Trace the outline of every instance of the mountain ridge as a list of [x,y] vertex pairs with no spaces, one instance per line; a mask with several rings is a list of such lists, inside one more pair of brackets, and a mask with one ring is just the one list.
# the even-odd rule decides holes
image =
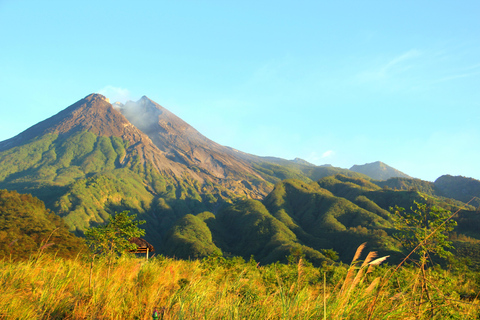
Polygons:
[[356,172],[365,174],[371,178],[377,180],[387,180],[394,177],[411,178],[410,176],[392,167],[391,167],[380,161],[375,161],[377,162],[367,163],[363,165],[356,165],[352,166],[349,170]]

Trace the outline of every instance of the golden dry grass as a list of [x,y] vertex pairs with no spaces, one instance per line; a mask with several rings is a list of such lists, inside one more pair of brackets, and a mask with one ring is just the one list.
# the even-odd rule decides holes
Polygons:
[[[354,260],[350,266],[314,268],[301,258],[297,265],[278,264],[258,267],[255,262],[245,262],[240,259],[209,258],[204,261],[187,261],[159,258],[148,260],[130,257],[120,258],[112,267],[104,260],[96,260],[93,264],[83,259],[60,259],[45,255],[27,261],[13,262],[6,260],[0,261],[0,319],[152,319],[151,314],[156,307],[163,319],[388,319],[476,319],[479,314],[479,300],[461,300],[461,293],[470,292],[474,296],[478,290],[478,285],[475,281],[443,270],[432,270],[428,276],[428,282],[423,292],[418,283],[419,271],[410,267],[402,267],[392,276],[392,268],[372,267],[377,262],[375,253],[370,253],[361,261],[363,247],[358,249]],[[387,277],[390,282],[381,286]]]

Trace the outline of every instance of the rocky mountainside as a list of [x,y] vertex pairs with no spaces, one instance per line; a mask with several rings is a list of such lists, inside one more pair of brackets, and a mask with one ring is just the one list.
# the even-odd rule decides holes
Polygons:
[[[118,110],[136,127],[146,134],[152,141],[168,158],[193,170],[190,174],[201,183],[208,181],[225,185],[229,189],[236,190],[252,198],[261,198],[268,193],[269,187],[262,182],[263,178],[253,169],[252,165],[243,159],[232,149],[220,145],[205,137],[188,124],[158,104],[144,96],[137,102],[129,101],[125,104],[116,103],[114,107]],[[252,179],[256,180],[256,184],[251,184]]]
[[376,162],[364,164],[365,165],[356,165],[352,166],[349,170],[367,175],[371,178],[377,180],[387,180],[394,177],[411,178],[411,177],[404,173],[377,160]]
[[[64,138],[82,132],[88,132],[97,136],[108,137],[117,137],[129,144],[125,156],[118,161],[123,167],[134,159],[142,165],[150,164],[160,173],[180,179],[186,174],[202,184],[210,182],[224,185],[235,193],[255,198],[260,198],[266,195],[271,188],[268,184],[262,182],[263,178],[253,170],[251,166],[241,159],[231,155],[231,149],[223,147],[204,137],[193,128],[167,110],[145,97],[136,102],[129,102],[125,105],[115,104],[115,109],[103,95],[93,94],[88,96],[52,117],[30,128],[13,138],[0,143],[0,150],[6,150],[47,134],[54,134]],[[252,178],[258,180],[256,184],[250,184]]]
[[42,137],[55,135],[59,139],[67,139],[80,133],[88,132],[94,135],[104,137],[118,137],[129,146],[122,158],[117,159],[120,166],[124,166],[137,155],[142,164],[149,160],[160,171],[169,171],[173,173],[181,174],[182,170],[166,157],[163,153],[159,152],[148,136],[131,124],[123,115],[116,111],[104,96],[97,94],[91,94],[55,115],[35,125],[16,136],[6,141],[0,142],[0,151],[23,146],[27,144],[31,141],[41,139]]
[[107,98],[98,94],[92,94],[75,103],[57,114],[29,128],[13,138],[0,142],[0,150],[4,150],[22,145],[31,140],[47,134],[72,134],[76,132],[88,131],[94,134],[102,136],[117,136],[132,143],[146,137],[141,132],[134,127],[120,114],[114,111]]

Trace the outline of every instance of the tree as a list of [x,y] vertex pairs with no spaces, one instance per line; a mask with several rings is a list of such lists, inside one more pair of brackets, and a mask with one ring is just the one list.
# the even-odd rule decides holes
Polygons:
[[415,208],[411,207],[407,213],[404,208],[396,206],[390,210],[395,213],[394,219],[395,227],[399,232],[393,235],[407,249],[413,249],[419,246],[418,253],[423,261],[422,264],[426,262],[432,252],[442,258],[450,258],[453,254],[448,250],[453,249],[452,242],[448,240],[448,235],[456,225],[455,220],[449,220],[443,224],[451,215],[450,211],[428,204],[424,204],[414,201]]
[[88,228],[85,233],[87,243],[94,254],[102,254],[108,256],[110,259],[119,254],[123,254],[127,251],[136,249],[136,245],[129,242],[130,239],[134,237],[140,237],[145,235],[145,230],[138,228],[138,225],[144,224],[145,220],[135,220],[137,215],[129,215],[129,211],[124,211],[114,215],[107,224],[98,227]]
[[412,249],[411,255],[415,249],[419,249],[418,253],[420,257],[419,272],[417,279],[412,290],[415,291],[418,284],[421,288],[420,300],[418,306],[422,305],[424,294],[426,295],[428,303],[432,306],[431,311],[431,317],[434,318],[435,305],[437,304],[430,294],[425,266],[430,256],[430,253],[434,253],[443,258],[450,258],[454,255],[448,250],[453,249],[452,242],[448,240],[448,233],[451,232],[456,224],[454,220],[449,220],[451,213],[444,209],[435,207],[430,204],[424,204],[414,201],[415,208],[411,207],[409,213],[405,209],[397,206],[391,209],[395,214],[394,219],[396,228],[399,232],[393,236],[398,239],[406,249]]

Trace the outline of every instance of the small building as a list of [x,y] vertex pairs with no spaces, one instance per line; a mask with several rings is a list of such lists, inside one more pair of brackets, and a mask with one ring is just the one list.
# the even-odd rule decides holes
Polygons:
[[129,239],[129,242],[136,245],[138,249],[134,250],[130,250],[130,252],[135,253],[146,253],[148,260],[148,256],[150,252],[154,252],[154,247],[145,240],[141,238],[136,237]]

